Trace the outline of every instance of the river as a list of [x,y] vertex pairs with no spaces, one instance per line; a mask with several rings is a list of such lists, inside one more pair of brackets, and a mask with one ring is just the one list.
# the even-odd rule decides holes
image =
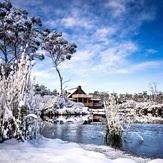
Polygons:
[[[163,151],[162,153],[163,145],[163,124],[132,124],[130,131],[131,133],[128,135],[126,140],[122,139],[122,142],[117,146],[114,148],[118,148],[131,154],[137,156],[153,158],[163,158]],[[45,126],[43,132],[43,134],[45,137],[54,139],[57,138],[61,139],[65,141],[80,143],[89,144],[103,145],[107,145],[104,137],[106,129],[106,125],[95,125],[85,124],[85,125],[77,123],[77,124],[69,122],[67,123],[53,123],[45,122]],[[140,139],[134,132],[136,132],[142,136],[144,140],[143,143]]]

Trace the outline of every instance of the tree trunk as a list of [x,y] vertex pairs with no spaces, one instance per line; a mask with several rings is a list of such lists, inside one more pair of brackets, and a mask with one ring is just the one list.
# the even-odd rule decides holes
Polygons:
[[57,66],[55,66],[57,72],[60,80],[60,90],[61,92],[60,94],[63,98],[63,79],[59,70]]

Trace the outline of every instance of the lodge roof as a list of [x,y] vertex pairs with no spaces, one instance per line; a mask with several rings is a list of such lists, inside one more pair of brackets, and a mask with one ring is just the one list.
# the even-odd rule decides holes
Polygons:
[[[81,86],[78,86],[77,88],[70,89],[72,91],[68,96],[70,98],[72,97],[72,95],[75,95],[75,94],[80,94],[80,95],[88,95],[82,89]],[[75,91],[74,89],[76,89]],[[74,90],[74,91],[73,91]]]
[[88,98],[92,100],[93,101],[101,101],[101,99],[94,99],[92,94],[86,94],[81,87],[82,86],[78,86],[78,87],[70,89],[68,89],[72,92],[69,92],[68,97],[73,99],[74,98]]

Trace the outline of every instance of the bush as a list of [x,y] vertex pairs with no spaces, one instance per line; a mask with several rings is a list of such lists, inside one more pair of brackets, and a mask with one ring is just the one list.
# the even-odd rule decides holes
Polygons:
[[10,66],[11,71],[10,72],[8,76],[5,75],[5,65],[0,61],[1,74],[0,79],[0,141],[7,140],[5,139],[15,138],[20,139],[23,141],[36,137],[39,132],[39,113],[37,103],[37,101],[34,95],[34,90],[33,92],[34,87],[30,79],[30,76],[33,65],[34,66],[35,62],[33,59],[31,62],[30,58],[23,53],[20,60],[17,60],[14,65]]

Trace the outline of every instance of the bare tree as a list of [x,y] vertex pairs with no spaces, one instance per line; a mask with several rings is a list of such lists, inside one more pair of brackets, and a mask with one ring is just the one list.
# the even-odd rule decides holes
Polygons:
[[155,101],[159,92],[157,86],[158,88],[158,83],[154,82],[153,82],[149,84],[149,88],[152,95],[152,100]]

